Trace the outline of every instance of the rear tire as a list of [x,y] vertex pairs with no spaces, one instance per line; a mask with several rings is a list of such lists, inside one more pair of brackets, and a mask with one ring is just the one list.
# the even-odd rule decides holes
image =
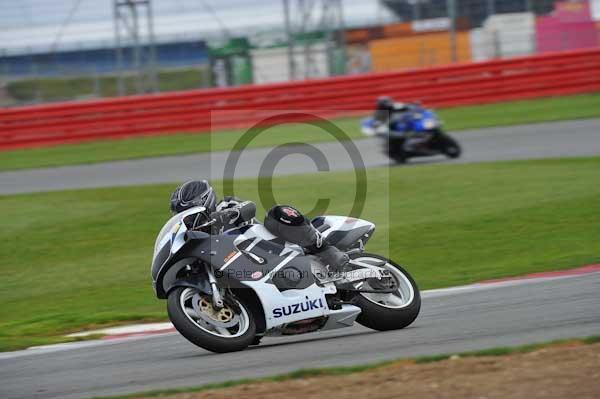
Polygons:
[[254,341],[256,332],[256,325],[251,311],[244,306],[244,304],[238,301],[233,301],[234,305],[239,306],[245,318],[245,331],[240,336],[224,337],[208,332],[190,319],[182,307],[182,296],[191,288],[183,287],[178,287],[169,293],[167,301],[167,309],[169,318],[175,327],[187,340],[196,345],[212,352],[223,353],[243,350],[247,347]]
[[353,256],[353,258],[368,257],[384,261],[403,275],[412,287],[414,295],[411,301],[402,307],[398,308],[392,308],[377,304],[365,297],[364,294],[357,294],[354,300],[355,304],[363,310],[357,318],[357,322],[368,328],[380,331],[384,331],[402,329],[413,323],[419,314],[421,305],[421,299],[419,290],[414,280],[406,270],[391,260],[372,254],[363,253]]

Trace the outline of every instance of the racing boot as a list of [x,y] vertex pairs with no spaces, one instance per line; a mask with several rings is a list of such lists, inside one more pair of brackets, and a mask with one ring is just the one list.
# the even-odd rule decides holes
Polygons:
[[349,258],[346,253],[333,246],[325,244],[325,245],[317,249],[310,248],[310,252],[317,257],[327,266],[330,276],[342,278],[344,273],[350,271]]

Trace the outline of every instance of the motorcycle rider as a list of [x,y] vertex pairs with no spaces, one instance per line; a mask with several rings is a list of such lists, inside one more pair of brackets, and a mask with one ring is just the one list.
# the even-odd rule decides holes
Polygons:
[[383,133],[388,133],[390,122],[403,116],[407,112],[409,108],[407,104],[393,101],[389,96],[381,96],[377,98],[373,118],[376,124],[376,129]]
[[[196,206],[201,206],[207,209],[209,219],[212,223],[210,233],[217,234],[249,224],[255,223],[256,205],[251,201],[244,201],[235,197],[227,196],[219,202],[213,187],[205,180],[197,180],[184,183],[176,188],[170,199],[170,209],[173,214],[179,213]],[[276,205],[270,209],[265,217],[264,226],[275,236],[299,246],[307,253],[317,256],[334,274],[344,272],[349,261],[348,255],[324,241],[320,233],[300,211],[288,205]]]
[[[410,116],[411,104],[400,102],[394,102],[393,99],[387,96],[382,96],[377,98],[373,118],[375,122],[375,130],[377,133],[388,134],[391,123]],[[413,151],[415,150],[426,151],[425,144],[429,141],[432,136],[429,132],[412,132],[406,139],[404,146],[405,151]]]
[[218,201],[215,193],[212,187],[206,180],[199,180],[186,182],[177,187],[171,195],[170,202],[170,209],[172,214],[176,214],[196,206],[204,206],[207,210],[209,219],[212,220],[211,233],[215,234],[219,234],[227,230],[253,222],[255,211],[255,204],[250,201],[243,201],[234,197],[225,197],[222,201]]

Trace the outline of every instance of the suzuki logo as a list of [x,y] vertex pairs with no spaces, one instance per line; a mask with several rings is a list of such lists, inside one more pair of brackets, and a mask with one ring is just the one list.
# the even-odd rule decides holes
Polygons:
[[306,297],[306,301],[273,309],[273,317],[278,318],[283,316],[287,316],[304,312],[316,309],[325,308],[321,298],[312,300]]

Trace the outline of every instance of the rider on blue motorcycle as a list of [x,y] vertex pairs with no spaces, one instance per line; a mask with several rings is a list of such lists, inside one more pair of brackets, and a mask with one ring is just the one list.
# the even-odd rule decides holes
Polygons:
[[[208,219],[212,221],[211,232],[216,235],[255,222],[256,206],[252,201],[244,201],[238,198],[226,196],[222,201],[218,201],[212,186],[205,180],[186,182],[175,189],[170,198],[170,209],[173,214],[179,213],[196,206],[206,207]],[[348,255],[323,240],[320,233],[302,213],[289,205],[278,205],[271,208],[265,217],[264,226],[275,236],[283,240],[299,246],[306,252],[316,256],[334,273],[343,272],[349,261]],[[193,228],[197,220],[184,221],[188,227]]]
[[399,117],[402,117],[409,110],[409,106],[405,103],[395,102],[388,96],[382,96],[377,99],[373,118],[375,122],[377,132],[387,133],[389,131],[390,123],[391,122]]
[[[377,133],[388,134],[393,123],[402,119],[411,117],[412,108],[410,103],[394,102],[393,99],[387,96],[382,96],[377,99],[373,119],[375,123],[375,130]],[[425,131],[419,132],[410,132],[404,144],[404,150],[409,151],[416,150],[424,146],[432,138],[432,133]]]

